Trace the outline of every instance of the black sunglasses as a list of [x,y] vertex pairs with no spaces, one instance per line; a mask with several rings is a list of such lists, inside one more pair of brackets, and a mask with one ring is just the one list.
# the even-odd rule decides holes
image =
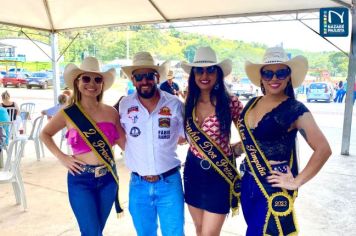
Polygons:
[[82,76],[78,79],[82,80],[82,82],[86,84],[90,83],[91,79],[93,78],[96,84],[102,84],[103,82],[103,77],[98,76],[94,77],[90,77],[90,76],[85,75],[83,76]]
[[148,81],[152,81],[156,79],[157,75],[157,73],[155,72],[147,72],[149,73],[139,74],[134,74],[133,76],[137,82],[141,82],[145,77]]
[[208,75],[214,74],[216,72],[217,68],[216,66],[211,66],[207,67],[194,67],[193,69],[194,73],[198,75],[202,75],[205,71]]
[[285,80],[291,73],[291,72],[290,68],[286,68],[284,69],[280,69],[274,72],[275,71],[269,70],[265,70],[261,69],[261,76],[263,80],[268,81],[272,80],[275,74],[278,80]]

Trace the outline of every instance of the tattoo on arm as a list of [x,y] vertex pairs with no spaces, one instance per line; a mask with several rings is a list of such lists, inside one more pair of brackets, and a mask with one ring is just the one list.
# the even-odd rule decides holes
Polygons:
[[303,136],[306,141],[308,141],[306,133],[304,129],[299,129],[300,134]]

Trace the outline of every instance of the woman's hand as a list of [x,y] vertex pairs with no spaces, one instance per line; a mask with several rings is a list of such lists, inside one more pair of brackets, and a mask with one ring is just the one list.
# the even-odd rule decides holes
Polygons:
[[62,157],[58,157],[58,158],[62,164],[62,166],[63,164],[74,177],[75,173],[77,174],[81,174],[82,171],[83,173],[83,168],[79,165],[83,165],[87,164],[83,162],[77,159],[76,159],[74,155],[65,155]]
[[289,167],[287,167],[287,173],[284,173],[277,171],[272,170],[270,173],[272,174],[266,178],[268,183],[270,183],[272,187],[278,187],[290,190],[296,190],[299,186],[297,183],[296,179],[293,176]]
[[232,145],[233,152],[235,157],[236,158],[240,157],[244,152],[242,147],[242,143],[241,141],[237,143]]
[[182,145],[187,144],[187,140],[183,137],[180,136],[178,140],[178,145]]

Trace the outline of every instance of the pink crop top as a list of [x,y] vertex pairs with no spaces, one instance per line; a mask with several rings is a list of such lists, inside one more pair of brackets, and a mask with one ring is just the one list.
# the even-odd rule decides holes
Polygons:
[[[78,132],[75,128],[72,128],[68,130],[66,134],[67,142],[72,148],[73,154],[76,155],[86,153],[91,151],[90,147],[87,145]],[[112,146],[119,137],[119,135],[114,124],[109,122],[99,122],[96,124],[103,133],[106,136],[109,141]]]

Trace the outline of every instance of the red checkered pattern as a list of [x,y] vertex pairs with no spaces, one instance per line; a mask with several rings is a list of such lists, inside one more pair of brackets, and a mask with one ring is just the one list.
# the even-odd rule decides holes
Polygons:
[[[216,115],[211,115],[213,116],[209,116],[203,121],[202,128],[202,129],[210,138],[212,140],[218,145],[219,145],[221,149],[228,156],[232,154],[232,151],[230,147],[230,141],[228,136],[220,133],[220,125]],[[236,96],[232,96],[230,106],[232,114],[232,119],[235,125],[243,108],[243,105],[238,99]],[[196,157],[203,159],[203,157],[196,148],[192,145],[190,145],[190,149]]]

